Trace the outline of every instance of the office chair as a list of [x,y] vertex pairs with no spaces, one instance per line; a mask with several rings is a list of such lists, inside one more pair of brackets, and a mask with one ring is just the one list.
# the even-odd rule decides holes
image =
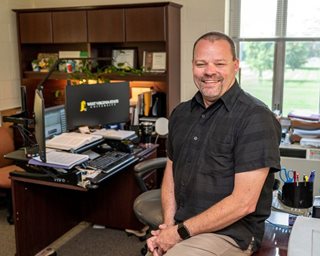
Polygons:
[[139,163],[134,167],[135,175],[137,181],[140,188],[143,193],[141,194],[135,199],[133,208],[136,215],[140,222],[148,226],[152,229],[157,229],[162,222],[162,214],[161,203],[160,188],[152,189],[149,190],[146,183],[144,179],[147,175],[154,171],[158,171],[157,176],[162,178],[163,171],[166,165],[167,158],[161,157],[157,158],[145,160]]
[[10,129],[6,127],[0,127],[0,183],[0,194],[5,196],[5,202],[8,212],[8,214],[7,219],[8,223],[13,224],[12,206],[11,191],[11,185],[10,172],[11,172],[15,170],[21,171],[25,171],[23,169],[17,166],[12,164],[12,161],[4,158],[4,155],[15,150],[14,145],[13,135],[10,133]]
[[[146,228],[142,229],[147,231],[139,240],[145,240],[148,234],[151,230],[158,229],[158,226],[163,222],[161,200],[161,193],[160,188],[155,188],[149,189],[144,178],[153,172],[155,172],[157,179],[162,179],[164,169],[166,165],[167,158],[163,157],[149,159],[141,162],[134,166],[135,176],[142,193],[135,199],[133,207],[134,212],[138,220],[146,226]],[[145,245],[141,250],[141,254],[144,255],[147,253],[147,246]]]

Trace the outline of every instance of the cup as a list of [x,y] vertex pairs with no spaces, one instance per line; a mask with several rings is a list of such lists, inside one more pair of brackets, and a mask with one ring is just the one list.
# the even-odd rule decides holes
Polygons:
[[282,188],[282,202],[286,205],[290,207],[299,208],[310,208],[313,204],[313,182],[294,182],[290,183],[285,183]]
[[140,124],[141,136],[141,143],[142,143],[146,145],[150,145],[152,141],[153,125],[153,123],[151,122],[143,122]]
[[66,63],[66,67],[67,73],[73,73],[75,70],[75,63],[73,61],[69,61]]

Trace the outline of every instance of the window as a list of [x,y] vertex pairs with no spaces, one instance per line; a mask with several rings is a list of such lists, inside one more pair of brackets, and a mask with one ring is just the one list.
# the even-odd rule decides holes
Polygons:
[[320,0],[314,0],[265,0],[230,0],[230,28],[229,35],[236,41],[240,61],[239,82],[241,87],[267,104],[273,110],[279,109],[285,117],[292,110],[302,110],[315,113],[320,113]]

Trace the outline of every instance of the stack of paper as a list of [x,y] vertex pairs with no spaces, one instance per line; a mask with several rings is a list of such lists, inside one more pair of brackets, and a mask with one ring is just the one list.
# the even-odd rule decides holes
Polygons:
[[77,154],[66,152],[50,151],[46,153],[46,162],[41,162],[43,161],[39,157],[35,157],[29,160],[28,164],[44,166],[55,168],[70,169],[74,166],[83,162],[89,159],[88,155]]
[[135,136],[135,131],[127,130],[120,130],[108,129],[102,128],[104,129],[97,130],[94,132],[93,133],[93,134],[102,136],[107,139],[121,140],[128,139]]

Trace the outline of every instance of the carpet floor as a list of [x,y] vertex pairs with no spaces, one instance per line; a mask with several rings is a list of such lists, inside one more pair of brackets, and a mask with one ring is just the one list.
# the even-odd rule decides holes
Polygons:
[[[67,241],[61,244],[56,250],[58,256],[141,256],[140,250],[144,246],[144,242],[141,242],[136,236],[128,236],[124,231],[106,228],[95,228],[89,225],[82,230]],[[0,206],[0,256],[15,256],[15,248],[14,225],[9,225],[6,220],[6,210]]]
[[128,236],[125,232],[121,230],[109,229],[96,229],[90,226],[71,239],[65,244],[60,247],[57,251],[58,256],[67,256],[71,255],[92,256],[96,255],[103,256],[139,256],[141,255],[140,251],[144,244],[144,242],[141,242],[137,237],[133,236]]
[[14,225],[9,225],[6,219],[7,215],[7,211],[4,207],[0,207],[0,252],[0,256],[14,256],[15,254],[15,244],[14,229]]

